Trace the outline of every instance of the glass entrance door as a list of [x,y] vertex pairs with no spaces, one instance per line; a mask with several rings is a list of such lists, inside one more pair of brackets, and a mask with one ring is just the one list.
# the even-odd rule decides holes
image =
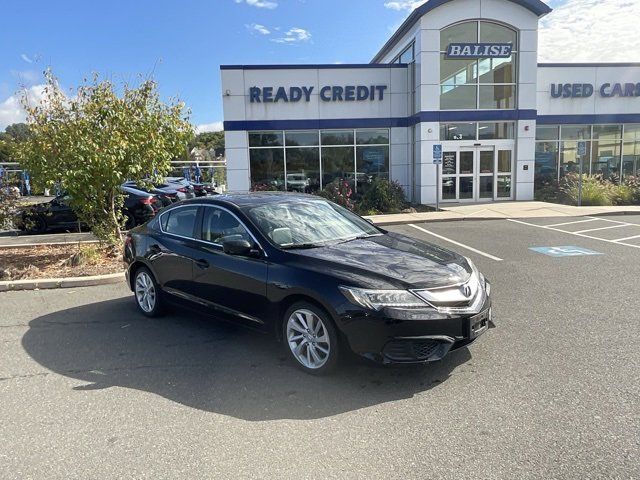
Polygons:
[[471,147],[461,147],[454,149],[444,149],[441,170],[439,192],[441,201],[460,202],[482,202],[500,200],[508,200],[513,198],[512,184],[513,160],[513,150],[492,146],[475,146]]

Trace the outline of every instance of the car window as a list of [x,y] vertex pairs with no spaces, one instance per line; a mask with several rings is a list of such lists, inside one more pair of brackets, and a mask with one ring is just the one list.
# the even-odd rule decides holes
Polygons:
[[193,234],[198,207],[184,207],[180,208],[174,209],[162,215],[162,228],[164,232],[185,237],[193,237]]
[[220,245],[226,240],[238,239],[239,240],[246,240],[252,243],[252,238],[248,232],[235,216],[224,210],[213,207],[206,207],[204,211],[202,230],[202,240],[208,241]]

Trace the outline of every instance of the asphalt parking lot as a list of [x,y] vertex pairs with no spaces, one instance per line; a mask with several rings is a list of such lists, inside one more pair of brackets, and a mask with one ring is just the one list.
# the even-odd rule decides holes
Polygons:
[[427,240],[470,256],[492,282],[496,327],[467,349],[457,351],[436,364],[415,368],[383,368],[352,360],[333,376],[320,379],[303,374],[286,361],[280,346],[264,337],[187,313],[175,312],[159,320],[148,320],[137,313],[131,295],[124,285],[68,290],[2,293],[0,297],[0,478],[505,478],[619,478],[640,478],[640,342],[639,338],[640,216],[450,222],[393,226],[388,229]]

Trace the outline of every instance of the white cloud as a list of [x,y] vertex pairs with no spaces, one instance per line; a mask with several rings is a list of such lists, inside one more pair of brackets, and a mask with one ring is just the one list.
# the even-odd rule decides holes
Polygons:
[[[9,125],[15,123],[24,122],[26,119],[26,114],[20,102],[20,95],[15,94],[0,102],[0,130],[4,130]],[[38,103],[42,102],[45,96],[44,93],[45,85],[36,85],[27,89],[28,100],[33,103]]]
[[234,0],[236,4],[245,3],[256,8],[273,9],[278,8],[278,3],[273,1],[263,0]]
[[309,31],[298,27],[295,27],[285,32],[284,37],[275,38],[271,40],[276,43],[287,44],[299,43],[304,42],[310,41],[312,36]]
[[33,63],[33,60],[28,57],[27,54],[23,53],[20,56],[22,60],[30,64]]
[[256,32],[262,35],[268,35],[271,33],[269,29],[263,25],[254,23],[250,24],[245,25],[245,27],[253,33]]
[[583,62],[594,61],[605,62],[640,61],[640,34],[638,34],[638,19],[640,19],[640,0],[567,0],[561,3],[553,2],[554,11],[541,20],[539,31],[539,61],[544,62]]
[[203,124],[196,126],[195,131],[197,134],[207,132],[213,132],[222,131],[224,128],[222,120],[217,122],[215,122],[207,124]]
[[386,8],[398,11],[406,10],[408,11],[412,11],[419,6],[425,2],[425,0],[402,0],[398,1],[388,1],[383,4]]

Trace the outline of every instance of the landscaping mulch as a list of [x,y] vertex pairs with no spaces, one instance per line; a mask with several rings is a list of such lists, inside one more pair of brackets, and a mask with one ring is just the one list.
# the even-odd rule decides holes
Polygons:
[[107,248],[97,245],[73,245],[62,245],[40,246],[0,249],[0,281],[52,278],[63,278],[102,275],[122,272],[125,268],[121,253],[115,254]]

